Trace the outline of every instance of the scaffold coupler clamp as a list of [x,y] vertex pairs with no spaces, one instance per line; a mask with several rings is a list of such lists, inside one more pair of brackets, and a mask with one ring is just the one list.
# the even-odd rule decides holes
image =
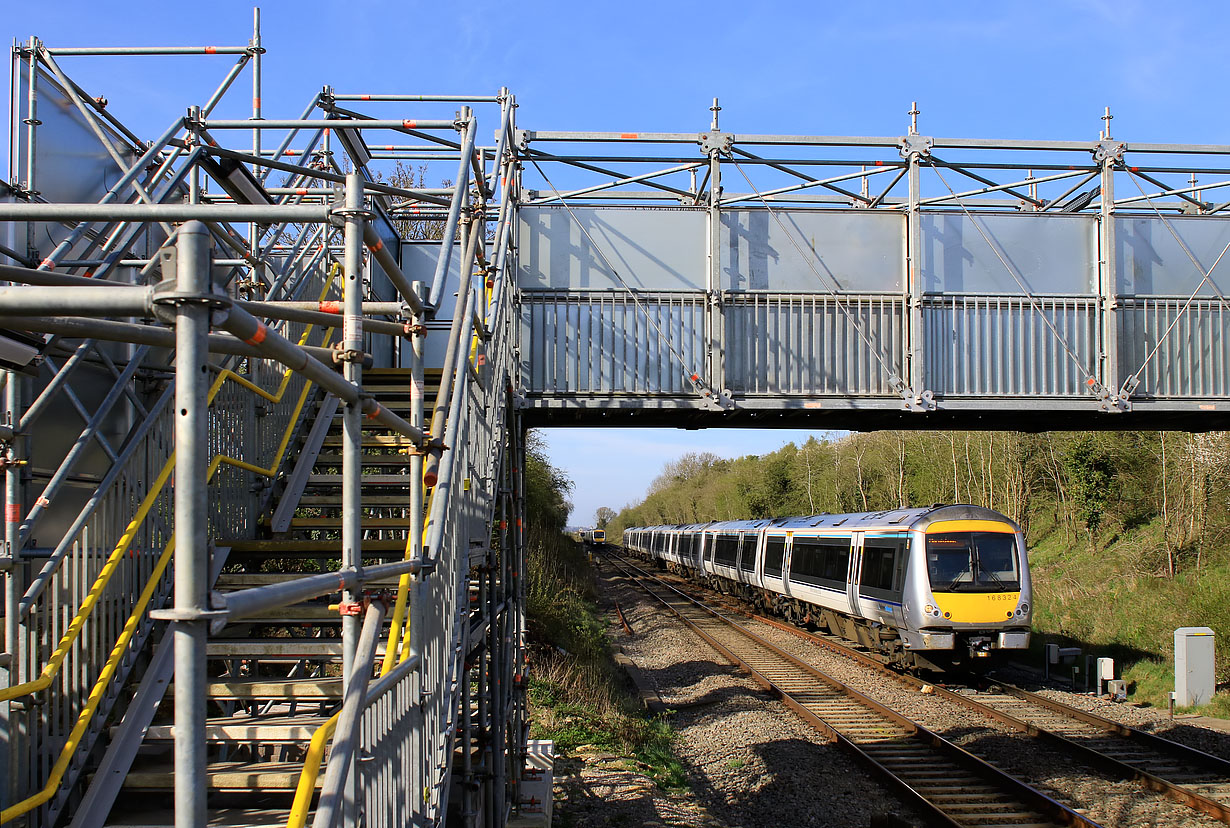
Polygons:
[[716,411],[723,411],[733,409],[735,405],[733,398],[729,391],[725,390],[717,394],[697,372],[693,372],[687,378],[694,391],[700,396],[703,407],[707,410]]
[[928,412],[937,409],[933,392],[926,389],[919,391],[907,385],[902,378],[894,374],[889,377],[889,386],[902,397],[904,409],[913,412]]
[[345,349],[343,341],[340,340],[331,347],[335,352],[333,358],[335,363],[344,363],[361,362],[366,358],[366,353],[360,349]]
[[1109,413],[1120,413],[1123,409],[1117,406],[1120,396],[1114,393],[1094,377],[1088,377],[1085,381],[1085,385],[1089,393],[1098,401],[1100,410]]
[[913,156],[920,158],[928,158],[934,145],[934,139],[930,136],[926,136],[915,134],[911,134],[900,137],[898,144],[901,157],[907,160]]
[[1104,139],[1097,142],[1094,147],[1092,152],[1093,160],[1099,164],[1109,161],[1117,163],[1122,163],[1128,147],[1125,142]]
[[344,205],[345,191],[344,187],[338,186],[334,188],[333,197],[334,201],[329,213],[330,223],[337,227],[344,227],[346,218],[357,217],[365,221],[370,221],[376,216],[373,211],[362,207],[354,209],[348,208]]
[[716,153],[723,155],[731,155],[734,143],[734,134],[713,130],[708,132],[703,132],[698,134],[697,142],[702,153],[707,156]]
[[204,621],[208,623],[210,635],[214,635],[221,632],[228,622],[230,617],[230,613],[226,606],[225,595],[212,589],[207,596],[207,608],[182,608],[170,607],[150,610],[149,617],[153,620],[175,623]]
[[211,326],[219,326],[227,319],[233,301],[211,277],[209,291],[202,293],[196,293],[179,290],[178,275],[178,249],[173,243],[160,249],[158,255],[162,278],[154,287],[151,302],[154,315],[162,322],[169,324],[175,323],[178,308],[185,305],[201,304],[211,308],[210,319]]

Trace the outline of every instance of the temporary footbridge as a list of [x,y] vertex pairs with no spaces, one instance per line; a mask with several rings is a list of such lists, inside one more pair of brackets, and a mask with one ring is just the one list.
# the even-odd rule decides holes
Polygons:
[[[1224,428],[1230,405],[1226,294],[1216,271],[1230,246],[1228,147],[1128,143],[1111,137],[1109,112],[1097,141],[943,139],[918,133],[916,107],[905,135],[885,137],[743,135],[721,132],[718,105],[699,133],[574,133],[522,129],[508,89],[485,97],[319,92],[297,117],[269,117],[262,105],[260,25],[246,46],[61,49],[31,38],[12,49],[11,171],[0,195],[0,327],[4,406],[0,445],[5,482],[5,650],[0,663],[0,824],[53,825],[504,825],[536,808],[521,788],[526,750],[522,442],[526,425],[611,423],[685,426]],[[170,62],[201,53],[218,56],[220,85],[151,140],[137,135],[77,69],[83,56],[123,55]],[[237,116],[229,91],[251,77],[253,103]]]

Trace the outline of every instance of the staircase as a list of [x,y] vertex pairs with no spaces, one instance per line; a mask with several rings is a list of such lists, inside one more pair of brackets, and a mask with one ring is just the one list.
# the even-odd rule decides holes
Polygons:
[[[285,825],[312,737],[339,707],[342,696],[342,641],[339,593],[262,614],[228,626],[207,645],[210,668],[208,742],[211,759],[207,780],[212,825]],[[229,552],[225,569],[216,579],[215,590],[222,592],[272,584],[339,567],[342,516],[342,409],[327,397],[319,402],[315,416],[328,419],[305,428],[297,459],[272,507],[266,538],[226,540]],[[363,427],[362,560],[367,565],[402,559],[406,551],[410,489],[410,441],[366,419]],[[109,820],[79,818],[73,825],[173,826],[172,726],[169,700],[148,728]],[[365,389],[383,405],[404,418],[411,417],[410,372],[402,369],[369,369],[364,372]],[[368,588],[396,592],[397,578],[391,578]],[[121,729],[140,725],[126,720],[113,735],[113,745],[125,742]],[[424,405],[430,412],[432,389]]]

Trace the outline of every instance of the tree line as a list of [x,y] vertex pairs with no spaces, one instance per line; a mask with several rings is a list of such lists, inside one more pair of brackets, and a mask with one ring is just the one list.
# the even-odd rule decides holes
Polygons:
[[1138,550],[1137,564],[1143,573],[1172,577],[1185,568],[1200,569],[1209,551],[1219,549],[1230,526],[1230,479],[1230,438],[1226,433],[1110,432],[1061,432],[1030,434],[1012,432],[882,431],[834,438],[812,437],[800,446],[791,443],[768,455],[723,459],[711,453],[692,453],[666,464],[640,503],[625,506],[606,527],[614,540],[626,526],[866,511],[946,503],[976,504],[1003,512],[1024,527],[1027,537],[1060,534],[1064,542],[1100,549],[1145,526],[1152,530]]

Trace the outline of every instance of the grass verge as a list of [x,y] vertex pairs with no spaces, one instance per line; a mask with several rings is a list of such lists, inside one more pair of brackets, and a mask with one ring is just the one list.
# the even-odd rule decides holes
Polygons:
[[1170,578],[1159,565],[1160,526],[1146,524],[1118,536],[1113,543],[1103,546],[1065,539],[1059,531],[1035,539],[1030,555],[1034,583],[1036,643],[1040,646],[1043,639],[1081,647],[1086,653],[1113,656],[1121,676],[1128,682],[1130,701],[1168,708],[1170,691],[1174,689],[1174,629],[1186,626],[1212,627],[1217,638],[1216,673],[1219,691],[1208,706],[1183,711],[1230,719],[1230,562],[1223,556],[1209,555],[1199,569],[1191,565]]
[[580,545],[563,534],[531,533],[528,540],[527,619],[531,645],[528,694],[531,718],[531,738],[552,739],[560,753],[588,750],[626,757],[637,770],[653,779],[665,791],[678,791],[688,788],[685,772],[673,752],[674,733],[661,717],[649,717],[628,691],[626,680],[613,664],[609,640],[598,612],[592,569]]

